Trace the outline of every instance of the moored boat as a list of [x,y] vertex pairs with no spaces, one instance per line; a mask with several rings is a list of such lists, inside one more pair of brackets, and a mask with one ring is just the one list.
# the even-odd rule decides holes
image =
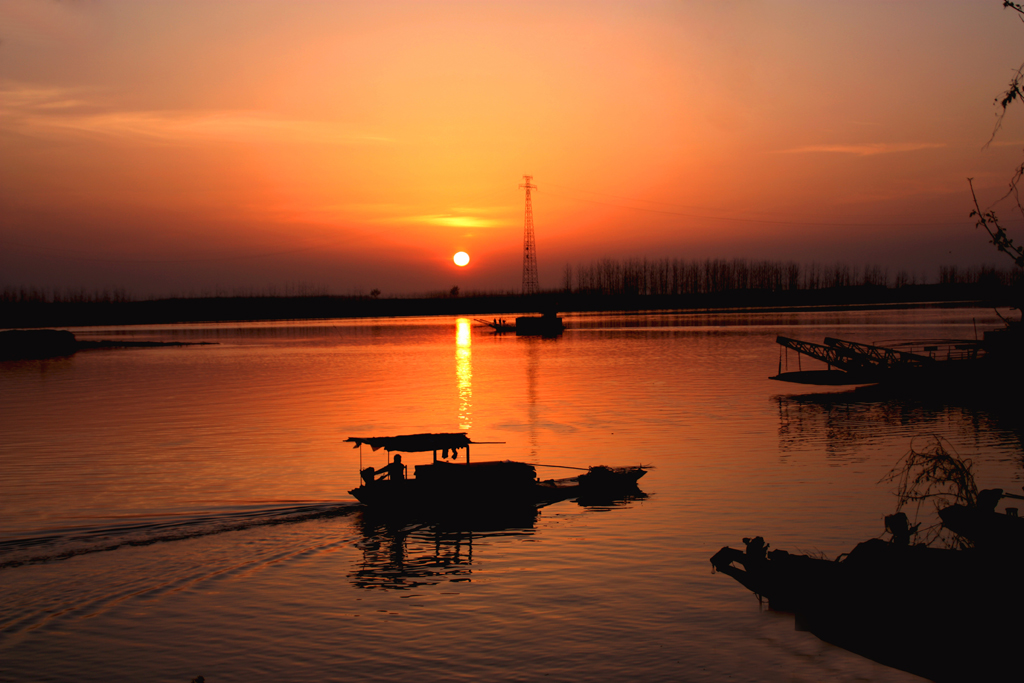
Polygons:
[[554,337],[562,334],[564,330],[564,325],[562,319],[553,312],[549,311],[540,316],[521,316],[516,318],[515,331],[518,336],[535,336]]
[[1017,516],[957,505],[939,511],[945,524],[950,527],[946,509],[957,513],[948,517],[974,530],[985,529],[986,541],[997,535],[1008,542],[953,549],[908,543],[917,527],[909,527],[903,512],[885,518],[892,540],[869,539],[835,560],[770,549],[761,537],[744,539],[745,550],[724,547],[710,559],[714,570],[733,577],[776,611],[794,612],[798,629],[809,631],[821,639],[893,667],[937,681],[1010,680],[1019,676],[1018,644],[1024,632],[1016,618],[1024,607],[1019,570],[1024,551],[1018,540]]

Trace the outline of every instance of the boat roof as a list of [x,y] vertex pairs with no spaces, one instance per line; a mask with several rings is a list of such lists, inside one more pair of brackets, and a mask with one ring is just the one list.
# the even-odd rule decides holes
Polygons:
[[465,432],[457,433],[431,433],[378,437],[349,437],[345,441],[354,443],[355,448],[367,443],[374,452],[384,447],[387,451],[412,452],[426,452],[447,449],[467,448],[469,444],[473,443]]

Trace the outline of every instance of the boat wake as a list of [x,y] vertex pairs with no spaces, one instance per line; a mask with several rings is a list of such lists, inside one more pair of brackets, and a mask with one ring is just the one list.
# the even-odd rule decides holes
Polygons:
[[122,547],[141,546],[188,539],[262,526],[300,522],[314,519],[348,514],[359,508],[358,504],[345,502],[330,502],[286,506],[274,505],[252,505],[244,507],[218,508],[197,514],[167,515],[133,518],[131,522],[62,528],[49,533],[0,541],[0,569],[58,561],[85,554],[117,550]]

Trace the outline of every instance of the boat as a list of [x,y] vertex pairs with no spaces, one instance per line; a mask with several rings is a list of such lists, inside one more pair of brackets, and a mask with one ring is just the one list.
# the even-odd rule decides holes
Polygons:
[[[447,513],[466,511],[511,513],[573,498],[610,499],[640,493],[636,482],[648,472],[649,466],[566,468],[580,470],[581,474],[569,478],[540,480],[535,465],[511,460],[487,461],[471,461],[470,445],[500,442],[473,442],[465,432],[451,433],[431,433],[378,437],[350,437],[345,440],[360,449],[361,485],[348,492],[369,508],[394,512]],[[388,456],[386,465],[379,470],[362,467],[362,445],[368,445],[372,451],[385,450]],[[401,460],[401,453],[433,453],[432,462],[414,465],[414,476],[408,476],[408,465]]]
[[495,334],[512,333],[516,333],[516,327],[515,323],[509,323],[502,319],[498,319],[496,318],[491,321],[477,318],[476,321],[481,324],[491,328]]
[[[1019,569],[1024,550],[1019,541],[1018,517],[1008,507],[1007,514],[960,505],[939,510],[945,525],[948,517],[983,537],[987,542],[957,549],[909,543],[914,531],[903,512],[886,517],[886,528],[892,539],[873,538],[834,560],[770,549],[762,537],[744,538],[745,550],[724,547],[710,559],[713,570],[733,577],[774,611],[793,612],[798,630],[808,630],[821,639],[885,664],[937,681],[992,680],[1019,680],[1019,644],[1024,633],[1018,618],[1024,608]],[[1006,543],[992,544],[998,530]]]
[[540,316],[521,316],[516,318],[515,333],[519,336],[535,336],[554,337],[562,334],[564,330],[564,325],[561,318],[553,311],[549,311]]
[[1019,516],[1017,507],[1007,507],[1004,513],[1000,513],[995,510],[998,501],[1003,498],[1024,500],[1024,496],[1008,493],[1001,488],[978,491],[976,504],[968,505],[959,503],[946,506],[938,510],[943,526],[969,542],[972,547],[994,551],[1004,547],[1019,548],[1024,555],[1024,519]]

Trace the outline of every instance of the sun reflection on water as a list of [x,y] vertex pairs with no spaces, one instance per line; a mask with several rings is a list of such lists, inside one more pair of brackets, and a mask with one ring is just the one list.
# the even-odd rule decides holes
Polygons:
[[469,430],[472,426],[472,362],[471,339],[471,320],[466,318],[458,318],[456,322],[456,371],[458,398],[458,410],[459,430]]

